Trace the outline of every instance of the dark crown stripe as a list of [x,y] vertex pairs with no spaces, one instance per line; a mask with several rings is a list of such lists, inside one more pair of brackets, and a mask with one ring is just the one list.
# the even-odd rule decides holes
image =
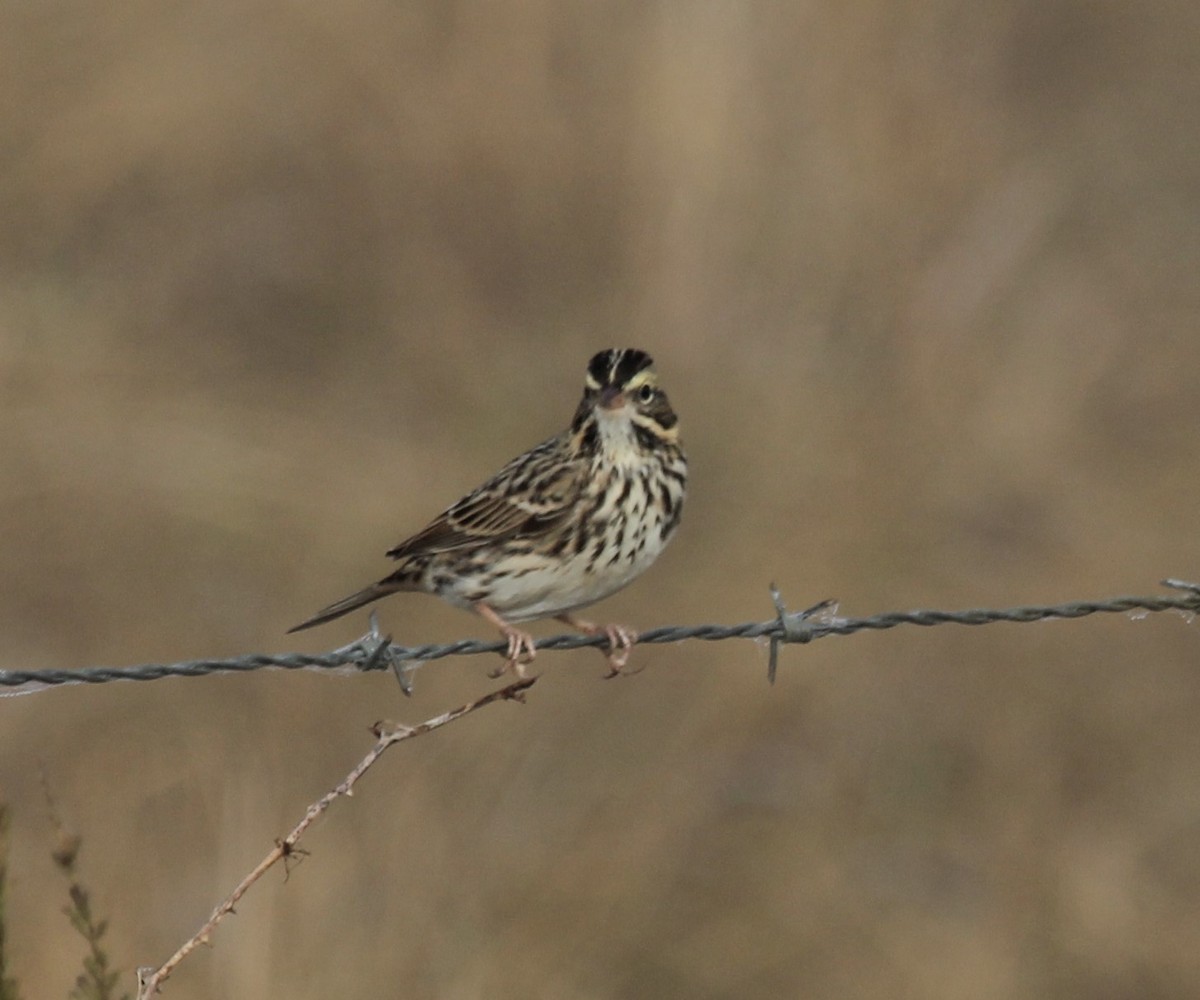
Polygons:
[[653,365],[652,358],[643,351],[635,349],[609,349],[598,353],[592,358],[588,366],[588,374],[600,387],[611,386],[622,386],[637,373]]
[[614,353],[611,349],[595,354],[588,365],[588,377],[598,386],[603,387],[607,382],[612,366],[612,358]]
[[621,351],[614,366],[611,384],[619,386],[623,386],[639,372],[651,366],[653,362],[649,355],[639,350],[630,349]]

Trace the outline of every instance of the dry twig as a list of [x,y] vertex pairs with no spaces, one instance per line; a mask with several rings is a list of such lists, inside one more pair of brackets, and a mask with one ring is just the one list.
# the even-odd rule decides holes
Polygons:
[[212,933],[225,916],[234,912],[234,908],[247,891],[276,863],[295,857],[299,852],[298,843],[311,824],[339,797],[352,795],[355,784],[389,747],[397,743],[425,734],[459,719],[489,704],[507,700],[524,701],[524,694],[536,681],[536,675],[515,682],[412,727],[379,721],[372,729],[377,742],[338,785],[308,807],[304,816],[286,836],[276,841],[275,847],[241,881],[216,909],[200,929],[157,969],[143,968],[138,970],[139,1000],[152,996],[185,958],[200,945],[209,943]]

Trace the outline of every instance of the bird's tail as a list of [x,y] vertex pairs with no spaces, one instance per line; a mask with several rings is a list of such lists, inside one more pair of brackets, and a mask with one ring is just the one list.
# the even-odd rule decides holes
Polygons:
[[388,595],[409,588],[389,577],[363,589],[324,608],[311,617],[288,630],[288,634],[293,633],[323,624]]

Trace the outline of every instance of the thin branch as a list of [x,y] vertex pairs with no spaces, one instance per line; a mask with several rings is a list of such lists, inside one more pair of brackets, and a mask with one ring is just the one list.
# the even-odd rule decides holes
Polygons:
[[[1180,611],[1189,614],[1200,612],[1200,584],[1168,578],[1163,584],[1181,593],[1170,596],[1122,596],[1096,601],[1076,601],[1055,605],[1020,606],[1004,609],[970,609],[958,611],[919,610],[888,612],[860,618],[836,617],[826,601],[803,613],[787,613],[773,588],[776,614],[771,620],[728,625],[663,626],[640,633],[637,644],[675,643],[685,640],[770,639],[773,649],[780,643],[808,642],[829,636],[912,625],[925,627],[945,624],[980,625],[1002,622],[1025,623],[1047,619],[1071,619],[1099,613]],[[326,654],[253,654],[226,659],[211,659],[115,668],[101,667],[31,671],[0,671],[0,688],[12,688],[12,694],[34,693],[52,686],[79,683],[103,683],[119,680],[151,680],[172,676],[201,676],[221,672],[245,672],[268,668],[366,671],[394,669],[407,693],[411,686],[411,674],[424,662],[449,656],[504,653],[506,642],[470,640],[407,647],[393,643],[374,629],[357,641]],[[570,634],[538,640],[534,645],[538,651],[607,646],[608,637]]]
[[311,824],[341,796],[350,797],[357,782],[392,745],[433,731],[492,703],[508,700],[524,701],[524,694],[536,681],[536,676],[529,676],[412,727],[379,721],[372,729],[377,742],[337,786],[309,806],[303,817],[285,837],[276,841],[275,847],[239,883],[195,934],[190,938],[158,969],[143,968],[138,970],[139,1000],[152,996],[185,958],[201,945],[207,945],[218,924],[228,915],[235,912],[235,906],[250,888],[273,866],[303,853],[297,845]]

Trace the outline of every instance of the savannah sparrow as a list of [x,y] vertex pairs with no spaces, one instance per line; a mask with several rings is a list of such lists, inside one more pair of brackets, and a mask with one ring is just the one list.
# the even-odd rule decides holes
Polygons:
[[627,586],[653,563],[679,526],[688,470],[679,437],[677,418],[651,367],[653,359],[638,349],[609,349],[594,355],[587,368],[584,394],[568,429],[509,462],[496,475],[443,512],[430,525],[386,553],[400,565],[384,579],[321,610],[289,632],[319,625],[397,591],[431,592],[456,606],[476,611],[507,638],[506,664],[520,675],[535,655],[534,638],[513,624],[552,616],[583,632],[608,636],[610,674],[621,672],[637,633],[620,625],[596,625],[573,614]]

